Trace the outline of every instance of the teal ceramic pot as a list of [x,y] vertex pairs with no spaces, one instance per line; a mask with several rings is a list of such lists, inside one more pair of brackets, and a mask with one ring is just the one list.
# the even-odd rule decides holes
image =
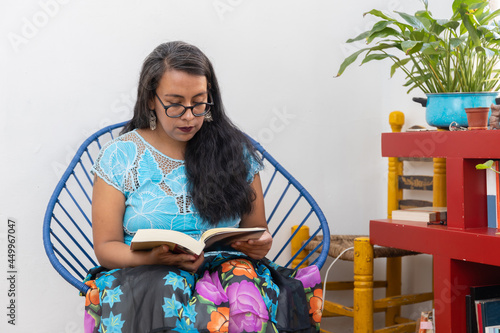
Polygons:
[[478,107],[489,107],[493,104],[499,104],[500,99],[497,100],[498,92],[478,92],[476,93],[434,93],[426,94],[427,98],[413,98],[414,101],[419,103],[426,108],[426,120],[429,125],[441,128],[449,128],[449,126],[452,122],[456,122],[460,126],[466,127],[468,125],[467,121],[467,117],[465,112],[465,108]]

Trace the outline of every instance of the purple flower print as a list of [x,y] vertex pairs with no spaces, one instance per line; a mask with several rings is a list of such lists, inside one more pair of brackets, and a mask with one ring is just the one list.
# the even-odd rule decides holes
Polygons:
[[230,305],[230,311],[229,332],[240,332],[244,331],[249,332],[256,332],[261,330],[263,323],[266,323],[269,319],[268,312],[263,299],[258,289],[253,283],[246,281],[242,281],[239,283],[233,283],[227,287],[227,293]]
[[85,311],[84,318],[84,328],[86,332],[94,332],[94,328],[96,323],[95,319],[89,312]]
[[196,289],[197,293],[201,295],[204,298],[212,302],[216,305],[220,305],[222,302],[226,302],[228,299],[221,285],[217,272],[214,272],[211,276],[208,271],[205,271],[204,275],[196,284]]
[[321,277],[318,269],[316,265],[312,265],[307,267],[299,269],[296,274],[295,279],[301,281],[305,289],[306,288],[314,287],[316,284],[321,283]]

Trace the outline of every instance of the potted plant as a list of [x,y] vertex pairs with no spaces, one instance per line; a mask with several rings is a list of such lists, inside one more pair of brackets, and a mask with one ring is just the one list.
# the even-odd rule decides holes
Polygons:
[[[450,19],[436,19],[429,10],[427,0],[422,0],[424,8],[413,15],[397,11],[398,18],[391,17],[375,9],[365,13],[380,19],[372,28],[347,42],[366,40],[368,47],[358,50],[344,60],[339,69],[337,77],[362,54],[365,54],[361,64],[376,60],[390,59],[393,63],[390,69],[391,78],[397,70],[405,73],[405,87],[410,91],[417,88],[427,95],[427,99],[413,99],[427,107],[426,120],[431,126],[446,127],[454,120],[461,126],[468,126],[464,108],[468,107],[488,107],[495,102],[499,88],[500,73],[496,66],[500,59],[500,28],[495,19],[500,15],[500,10],[490,11],[488,0],[454,0],[452,4],[453,13]],[[450,108],[454,104],[458,109]]]

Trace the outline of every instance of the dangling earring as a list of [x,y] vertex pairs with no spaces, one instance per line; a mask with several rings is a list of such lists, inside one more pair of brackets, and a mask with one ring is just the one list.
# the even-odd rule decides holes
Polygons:
[[157,120],[156,115],[154,111],[155,110],[150,110],[149,121],[149,125],[151,130],[154,131],[156,128],[156,124]]
[[211,122],[213,121],[213,117],[212,116],[211,111],[208,111],[205,115],[204,121],[207,122]]

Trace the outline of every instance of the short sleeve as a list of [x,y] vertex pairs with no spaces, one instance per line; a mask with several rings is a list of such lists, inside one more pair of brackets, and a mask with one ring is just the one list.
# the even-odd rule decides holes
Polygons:
[[137,154],[137,147],[135,143],[130,141],[124,141],[117,139],[103,146],[91,170],[91,173],[98,176],[109,184],[116,188],[123,193],[125,193],[125,186],[127,175],[132,168]]
[[248,171],[247,179],[248,183],[252,183],[255,176],[258,173],[264,169],[264,167],[261,159],[257,159],[253,154],[251,154],[249,150],[245,147],[244,150],[244,155],[248,165]]

